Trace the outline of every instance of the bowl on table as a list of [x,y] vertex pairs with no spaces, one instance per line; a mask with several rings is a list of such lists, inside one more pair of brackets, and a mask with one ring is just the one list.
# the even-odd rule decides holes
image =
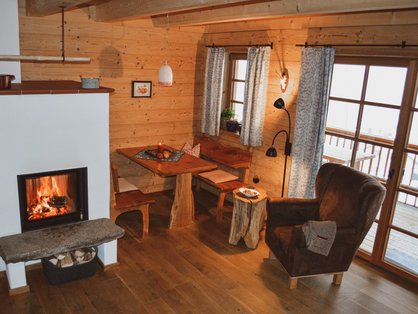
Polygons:
[[250,198],[254,198],[260,195],[260,194],[256,189],[243,187],[239,189],[240,193],[242,193],[245,197]]

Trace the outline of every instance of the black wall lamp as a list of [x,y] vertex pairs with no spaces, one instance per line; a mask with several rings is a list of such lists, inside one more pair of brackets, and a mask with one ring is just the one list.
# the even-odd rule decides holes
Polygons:
[[284,195],[284,191],[286,175],[287,161],[287,157],[291,155],[291,148],[292,144],[290,142],[291,122],[290,115],[288,111],[285,107],[285,103],[283,99],[279,97],[274,103],[274,107],[280,109],[284,109],[287,114],[288,118],[288,130],[284,130],[284,129],[278,131],[275,135],[272,142],[271,146],[266,152],[266,156],[269,157],[277,157],[277,151],[274,145],[276,138],[279,134],[284,133],[286,137],[285,148],[284,147],[285,160],[284,165],[283,176],[281,196],[282,198]]

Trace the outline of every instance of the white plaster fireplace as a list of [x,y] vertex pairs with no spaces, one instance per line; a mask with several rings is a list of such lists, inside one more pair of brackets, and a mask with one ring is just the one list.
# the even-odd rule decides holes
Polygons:
[[[46,88],[36,94],[33,89],[28,91],[21,88],[20,93],[12,90],[0,92],[0,143],[1,147],[0,162],[0,236],[21,233],[20,220],[17,175],[31,173],[83,167],[88,167],[88,197],[89,219],[109,218],[109,93],[112,89],[103,89],[95,91],[85,91],[73,87],[80,83],[74,82],[68,82],[71,87],[66,90],[62,87],[49,90]],[[26,285],[25,268],[22,262],[13,265],[7,264],[7,272],[9,283],[11,289]],[[117,262],[116,240],[111,242],[103,244],[99,247],[99,258],[105,266]],[[4,263],[0,258],[0,272],[6,268]]]

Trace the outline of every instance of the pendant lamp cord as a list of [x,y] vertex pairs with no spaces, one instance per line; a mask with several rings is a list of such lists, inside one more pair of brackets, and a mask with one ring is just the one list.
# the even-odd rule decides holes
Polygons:
[[167,58],[168,42],[168,34],[170,26],[169,15],[167,12],[167,27],[165,35],[166,46],[165,51],[165,62],[167,65]]
[[65,60],[65,50],[64,33],[64,22],[65,24],[64,15],[64,11],[65,7],[63,6],[61,6],[61,40],[61,45],[62,61],[64,64]]

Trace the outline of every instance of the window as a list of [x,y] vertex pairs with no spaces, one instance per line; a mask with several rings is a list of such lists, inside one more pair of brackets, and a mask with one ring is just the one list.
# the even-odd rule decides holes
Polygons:
[[241,123],[243,119],[244,103],[244,98],[245,84],[247,65],[247,55],[245,54],[231,53],[229,59],[229,76],[228,85],[227,102],[225,107],[231,108],[235,113],[234,119]]
[[324,158],[327,161],[337,162],[351,166],[377,177],[384,183],[393,153],[393,148],[400,116],[401,106],[407,72],[407,66],[399,64],[387,62],[380,63],[376,61],[354,59],[351,64],[345,58],[343,63],[338,63],[337,58],[334,67],[329,100],[329,106],[326,127],[326,138]]
[[333,72],[326,129],[326,137],[323,160],[347,165],[378,178],[387,188],[386,199],[372,227],[360,247],[360,255],[374,263],[393,271],[416,280],[418,273],[418,144],[416,116],[418,112],[417,104],[418,98],[417,91],[410,86],[416,86],[417,72],[413,60],[382,58],[362,58],[336,57]]

